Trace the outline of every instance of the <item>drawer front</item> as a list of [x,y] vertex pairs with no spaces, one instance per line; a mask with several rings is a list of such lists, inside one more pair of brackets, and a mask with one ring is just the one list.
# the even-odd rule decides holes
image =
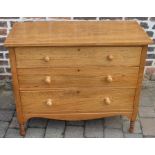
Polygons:
[[77,88],[59,89],[55,89],[48,91],[22,91],[20,92],[23,111],[26,114],[30,113],[35,114],[40,114],[61,113],[67,113],[72,112],[70,113],[83,112],[100,112],[121,111],[129,111],[131,112],[133,108],[133,100],[135,92],[135,89],[109,89],[99,88],[93,87],[95,88]]
[[69,67],[90,66],[139,66],[140,63],[141,47],[26,47],[24,48],[15,48],[17,63],[17,68],[26,68],[45,67]]
[[95,66],[97,67],[89,67],[69,68],[47,68],[41,69],[43,68],[27,69],[18,69],[18,77],[19,81],[20,89],[25,89],[46,88],[53,88],[74,87],[118,87],[135,88],[137,81],[139,68],[137,67],[99,67]]

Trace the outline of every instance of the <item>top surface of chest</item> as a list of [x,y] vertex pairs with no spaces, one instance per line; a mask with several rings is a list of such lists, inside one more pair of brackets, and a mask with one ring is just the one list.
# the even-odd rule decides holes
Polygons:
[[9,47],[28,46],[111,46],[142,45],[146,45],[152,42],[151,40],[137,22],[129,21],[108,21],[104,22],[98,21],[59,21],[55,22],[31,22],[19,23],[15,23],[12,30],[7,38],[5,42],[5,46]]

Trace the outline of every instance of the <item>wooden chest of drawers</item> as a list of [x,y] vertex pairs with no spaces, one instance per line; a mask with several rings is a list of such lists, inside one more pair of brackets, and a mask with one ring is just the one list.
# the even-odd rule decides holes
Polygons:
[[131,121],[129,130],[132,132],[134,127],[134,122],[137,115],[140,91],[141,84],[143,76],[143,71],[145,63],[145,58],[147,50],[147,45],[152,42],[151,40],[139,25],[135,22],[92,22],[70,22],[34,22],[18,23],[14,24],[13,28],[5,42],[5,46],[9,48],[11,66],[13,77],[14,92],[16,101],[16,105],[17,115],[20,126],[20,134],[24,136],[25,132],[24,125],[29,118],[36,117],[40,117],[64,120],[84,120],[119,115],[126,115]]

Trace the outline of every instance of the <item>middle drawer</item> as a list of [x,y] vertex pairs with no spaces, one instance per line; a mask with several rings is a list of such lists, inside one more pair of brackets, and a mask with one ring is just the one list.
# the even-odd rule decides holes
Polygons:
[[104,87],[122,87],[135,88],[137,82],[139,67],[107,67],[93,66],[91,67],[86,67],[66,68],[47,68],[23,69],[19,69],[17,70],[18,74],[18,78],[20,87],[20,89],[34,89],[39,88],[37,89],[44,88],[53,88],[74,87]]

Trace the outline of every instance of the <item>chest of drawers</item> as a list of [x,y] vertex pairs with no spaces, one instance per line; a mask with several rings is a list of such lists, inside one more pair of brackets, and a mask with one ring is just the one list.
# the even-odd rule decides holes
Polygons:
[[39,117],[64,120],[84,120],[119,115],[126,115],[130,120],[129,132],[133,132],[135,119],[137,115],[138,109],[140,90],[143,74],[147,49],[147,45],[152,42],[151,40],[139,25],[135,22],[127,22],[114,21],[104,22],[94,21],[86,22],[82,21],[78,22],[62,22],[37,22],[15,23],[12,30],[6,40],[5,45],[9,50],[15,98],[17,115],[20,126],[20,134],[25,136],[25,130],[24,125],[31,117]]

